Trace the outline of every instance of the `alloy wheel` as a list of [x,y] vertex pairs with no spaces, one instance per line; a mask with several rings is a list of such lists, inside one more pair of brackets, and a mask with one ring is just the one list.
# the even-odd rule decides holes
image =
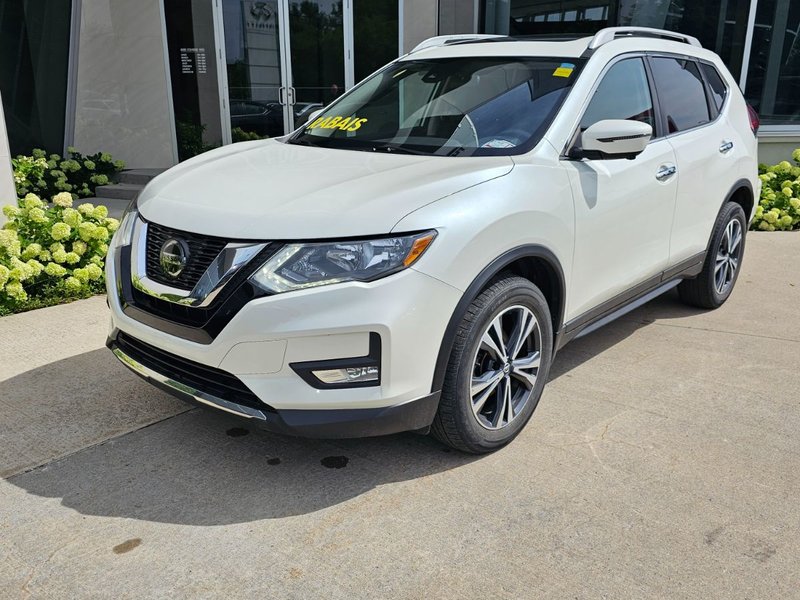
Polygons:
[[737,219],[732,219],[727,225],[723,234],[717,253],[714,274],[714,280],[715,288],[718,294],[723,295],[728,292],[732,285],[740,262],[743,236],[741,222]]
[[534,314],[529,308],[519,305],[514,305],[504,310],[493,319],[483,334],[474,357],[470,393],[473,414],[482,427],[492,430],[498,430],[507,426],[520,414],[531,397],[537,378],[541,361],[541,330]]

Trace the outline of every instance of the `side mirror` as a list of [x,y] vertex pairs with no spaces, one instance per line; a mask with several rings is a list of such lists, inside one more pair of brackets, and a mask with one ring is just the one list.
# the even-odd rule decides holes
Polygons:
[[309,113],[306,123],[310,123],[318,117],[324,110],[324,108],[320,108]]
[[570,153],[570,157],[578,159],[582,158],[593,159],[632,159],[643,152],[653,135],[653,129],[649,124],[630,120],[603,120],[592,125],[581,134],[581,147],[575,147]]

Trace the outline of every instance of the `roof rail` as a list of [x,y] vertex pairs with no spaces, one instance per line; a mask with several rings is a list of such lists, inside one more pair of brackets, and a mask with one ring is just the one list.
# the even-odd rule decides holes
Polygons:
[[410,53],[414,53],[423,49],[448,45],[463,42],[486,40],[497,38],[503,38],[508,36],[492,34],[457,34],[455,35],[447,35],[432,37],[425,40],[412,49]]
[[589,44],[588,49],[593,50],[615,39],[626,37],[645,37],[662,39],[681,42],[702,48],[701,44],[697,38],[687,35],[665,30],[645,27],[609,27],[601,30],[596,33]]

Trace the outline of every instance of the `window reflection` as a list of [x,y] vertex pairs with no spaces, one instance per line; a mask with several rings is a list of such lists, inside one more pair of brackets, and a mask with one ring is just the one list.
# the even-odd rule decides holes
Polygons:
[[355,0],[353,24],[354,28],[354,55],[355,83],[359,82],[398,56],[398,0]]
[[223,0],[223,13],[227,67],[228,92],[230,101],[230,108],[232,140],[236,142],[283,135],[284,131],[283,107],[280,103],[280,91],[282,83],[279,16],[278,1],[232,0]]
[[649,0],[620,0],[619,25],[651,27],[684,33],[698,38],[704,47],[713,50],[720,56],[737,79],[741,72],[743,52],[750,4],[749,0],[667,0],[660,2],[653,2]]
[[487,0],[485,7],[484,27],[486,32],[511,35],[555,34],[566,33],[592,33],[611,24],[614,16],[614,2],[599,0],[573,0],[555,1],[529,0]]
[[[486,0],[484,7],[484,32],[511,35],[581,34],[591,35],[606,26],[638,26],[665,29],[688,34],[698,38],[704,46],[718,53],[737,79],[741,72],[750,0],[627,0],[604,1],[600,0],[567,0],[556,2],[545,0]],[[760,5],[775,5],[776,1],[788,5],[790,0],[760,0]],[[795,9],[800,9],[800,2],[795,2]]]
[[0,84],[12,155],[29,152],[34,148],[42,148],[49,152],[59,153],[63,151],[67,83],[68,53],[70,34],[71,0],[0,0]]
[[290,2],[290,20],[291,61],[293,68],[293,80],[296,91],[296,102],[304,104],[321,104],[326,105],[344,93],[343,16],[342,2],[338,0],[305,0]]
[[760,114],[762,124],[774,124],[800,121],[800,27],[800,3],[787,0],[760,0],[757,10],[750,63],[745,93],[747,99]]
[[184,160],[222,145],[221,106],[217,73],[213,13],[213,7],[202,0],[170,0],[164,4],[172,94],[179,159]]

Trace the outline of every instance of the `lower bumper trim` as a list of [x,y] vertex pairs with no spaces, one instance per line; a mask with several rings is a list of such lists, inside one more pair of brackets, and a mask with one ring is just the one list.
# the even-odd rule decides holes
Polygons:
[[267,420],[264,412],[229,401],[201,391],[189,386],[171,379],[158,373],[135,360],[117,347],[113,347],[112,351],[121,362],[135,373],[168,392],[181,398],[188,397],[197,402],[205,405],[214,407],[233,414],[250,419]]
[[374,437],[409,431],[416,431],[428,429],[432,423],[438,407],[440,392],[435,393],[406,403],[387,407],[371,409],[307,410],[278,410],[276,415],[270,413],[266,422],[259,422],[257,426],[276,432],[304,437],[328,439]]
[[124,352],[110,341],[109,345],[117,358],[132,371],[155,386],[184,401],[204,407],[212,407],[251,421],[257,427],[273,432],[303,437],[327,439],[373,437],[403,432],[424,430],[430,427],[438,408],[440,392],[394,406],[365,409],[304,410],[290,409],[273,411],[269,410],[262,411],[220,398],[171,379],[142,364]]

